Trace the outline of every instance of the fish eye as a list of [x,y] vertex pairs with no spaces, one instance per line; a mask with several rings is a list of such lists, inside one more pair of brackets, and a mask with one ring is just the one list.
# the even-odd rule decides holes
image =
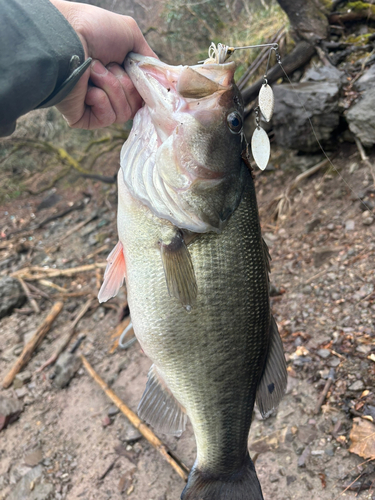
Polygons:
[[243,124],[241,115],[237,112],[235,111],[230,113],[227,117],[227,122],[231,132],[237,134],[241,132]]

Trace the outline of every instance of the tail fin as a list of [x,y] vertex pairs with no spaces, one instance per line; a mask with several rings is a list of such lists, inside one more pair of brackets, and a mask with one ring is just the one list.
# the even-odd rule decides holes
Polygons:
[[248,454],[242,469],[228,476],[215,475],[206,471],[201,471],[194,466],[189,476],[187,484],[181,496],[181,500],[264,500],[253,462]]

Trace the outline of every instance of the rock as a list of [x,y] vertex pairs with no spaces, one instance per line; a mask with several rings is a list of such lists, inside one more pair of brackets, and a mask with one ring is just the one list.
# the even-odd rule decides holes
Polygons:
[[312,287],[309,285],[305,285],[302,289],[302,293],[307,295],[311,294],[312,290]]
[[348,231],[353,231],[355,228],[355,221],[350,219],[345,222],[345,230]]
[[120,411],[116,406],[112,405],[108,410],[107,414],[109,417],[113,417],[119,413]]
[[79,369],[81,365],[81,359],[74,354],[70,354],[69,352],[63,352],[59,357],[56,363],[55,368],[55,375],[54,382],[57,387],[62,388],[66,387]]
[[112,424],[112,422],[111,418],[107,415],[103,418],[102,423],[102,425],[104,428],[107,427]]
[[333,223],[329,223],[327,226],[327,229],[330,231],[334,231],[335,229],[335,225]]
[[11,313],[13,309],[17,307],[21,307],[26,301],[26,297],[22,288],[18,280],[10,277],[5,277],[0,280],[0,318],[1,318]]
[[8,497],[7,500],[50,500],[53,490],[53,484],[42,482],[43,466],[39,464],[22,477]]
[[336,357],[333,357],[329,362],[329,366],[334,368],[338,366],[340,363],[340,359]]
[[14,391],[18,399],[21,399],[28,395],[29,393],[27,389],[28,388],[24,386],[20,388],[19,388]]
[[19,416],[22,411],[22,407],[18,400],[11,398],[6,398],[0,395],[0,431],[5,428],[10,424],[17,420]]
[[364,389],[364,384],[362,380],[358,380],[353,383],[353,384],[349,386],[349,390],[354,391],[359,391]]
[[42,450],[39,448],[25,455],[24,462],[27,466],[33,467],[39,464],[43,459],[43,454]]
[[320,218],[316,218],[308,222],[305,226],[305,233],[307,233],[307,234],[311,232],[321,223],[321,219]]
[[273,87],[275,98],[275,107],[272,121],[276,142],[284,148],[296,149],[301,151],[310,152],[319,151],[319,146],[312,132],[309,119],[313,122],[316,133],[320,142],[326,146],[333,142],[333,136],[339,125],[339,84],[334,81],[321,81],[317,82],[307,82],[297,83],[292,86],[288,84],[277,85]]
[[128,444],[132,444],[140,440],[142,437],[141,433],[129,423],[125,421],[124,425],[123,430],[121,437],[122,441],[126,442]]
[[330,352],[328,349],[319,349],[317,352],[317,353],[321,358],[325,359],[329,357],[331,353]]
[[306,466],[306,461],[308,458],[310,454],[310,449],[307,445],[304,450],[300,456],[299,456],[297,464],[299,468],[300,466],[301,468]]
[[319,267],[325,263],[333,254],[337,252],[337,249],[333,247],[332,248],[328,247],[316,247],[318,248],[314,248],[314,265],[315,267]]
[[350,129],[365,147],[372,147],[375,143],[375,114],[368,111],[375,109],[375,88],[371,87],[364,91],[360,100],[356,101],[349,109],[346,114],[346,118]]
[[13,387],[16,389],[22,388],[24,384],[28,383],[31,379],[32,375],[30,371],[23,371],[25,372],[21,372],[16,375],[13,382]]
[[363,218],[362,221],[363,225],[369,226],[370,225],[374,222],[374,218],[370,216],[370,217]]
[[356,90],[361,91],[361,92],[369,89],[373,88],[375,77],[375,65],[372,65],[357,81],[354,86],[355,86]]
[[322,66],[317,68],[314,66],[308,69],[301,80],[301,82],[310,81],[328,81],[335,82],[338,84],[340,84],[342,78],[346,75],[333,66]]

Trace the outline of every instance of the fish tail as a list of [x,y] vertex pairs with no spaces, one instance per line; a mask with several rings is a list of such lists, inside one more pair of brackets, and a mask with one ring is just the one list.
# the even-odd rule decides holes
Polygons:
[[259,482],[254,465],[248,454],[241,469],[228,476],[216,475],[207,471],[199,470],[195,465],[189,476],[187,484],[181,496],[181,500],[264,500]]

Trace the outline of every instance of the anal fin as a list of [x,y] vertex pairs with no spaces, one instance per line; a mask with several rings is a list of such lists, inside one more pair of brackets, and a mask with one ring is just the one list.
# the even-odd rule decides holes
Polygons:
[[147,385],[138,407],[138,416],[154,428],[156,432],[180,436],[186,427],[187,417],[183,408],[177,401],[169,389],[156,367],[152,365],[149,371]]
[[119,241],[106,259],[108,263],[105,270],[103,282],[98,295],[98,299],[100,303],[104,302],[117,295],[118,292],[124,281],[126,268],[124,255],[123,251],[123,247],[120,241]]
[[262,416],[265,417],[269,416],[273,409],[277,407],[285,392],[287,383],[287,374],[286,363],[281,339],[278,331],[277,324],[271,315],[269,348],[265,366],[262,377],[258,386],[256,397],[256,402]]
[[178,299],[185,308],[189,310],[194,302],[197,295],[197,286],[194,269],[190,254],[181,232],[176,232],[168,242],[161,241],[160,244],[162,261],[168,289],[170,295]]

